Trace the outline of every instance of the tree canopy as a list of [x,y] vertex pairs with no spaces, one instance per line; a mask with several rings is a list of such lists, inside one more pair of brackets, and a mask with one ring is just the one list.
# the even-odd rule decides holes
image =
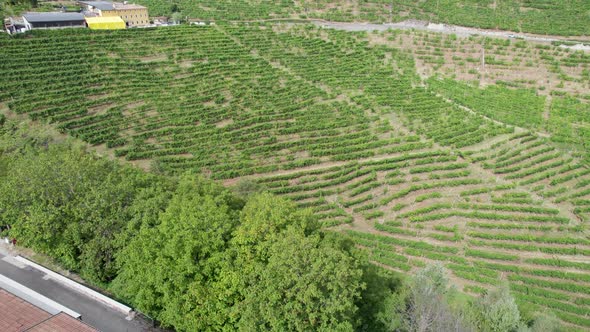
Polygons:
[[176,192],[155,228],[144,227],[118,256],[122,269],[114,283],[115,289],[138,306],[161,321],[180,330],[197,330],[233,328],[247,329],[296,330],[352,330],[358,321],[356,304],[361,297],[363,272],[360,257],[351,242],[334,235],[320,232],[309,212],[296,209],[292,203],[265,193],[254,196],[242,209],[227,189],[209,184],[203,179],[188,177],[182,179]]
[[310,210],[297,208],[292,202],[268,193],[253,185],[238,186],[237,194],[217,183],[194,174],[186,174],[178,178],[152,174],[86,152],[84,148],[70,142],[59,142],[43,131],[33,133],[28,129],[7,120],[0,128],[0,225],[11,225],[9,235],[17,238],[21,244],[53,257],[65,267],[78,272],[91,283],[104,287],[168,327],[181,331],[224,330],[317,331],[472,331],[560,331],[557,318],[542,315],[524,322],[514,299],[506,287],[489,292],[480,298],[464,300],[450,283],[443,265],[428,265],[407,282],[398,275],[370,263],[365,252],[343,233],[323,230]]
[[[21,135],[19,128],[11,125],[1,127],[0,167],[0,217],[3,224],[11,226],[10,234],[26,246],[55,258],[67,268],[78,272],[89,281],[106,287],[141,311],[180,331],[221,330],[324,330],[350,331],[370,324],[360,314],[369,307],[381,307],[384,296],[370,296],[372,304],[363,300],[364,292],[378,293],[373,286],[367,287],[373,273],[366,258],[349,239],[338,233],[322,231],[311,211],[298,208],[291,202],[264,192],[237,196],[229,189],[197,175],[189,174],[176,178],[150,174],[86,152],[82,147],[68,142],[56,142],[45,134]],[[399,280],[390,275],[389,283],[395,288]]]

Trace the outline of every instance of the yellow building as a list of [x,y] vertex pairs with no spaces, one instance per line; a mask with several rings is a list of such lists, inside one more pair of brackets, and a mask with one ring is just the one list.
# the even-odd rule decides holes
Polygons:
[[80,4],[88,8],[86,10],[97,14],[102,17],[115,17],[117,16],[123,19],[128,27],[148,25],[150,22],[147,8],[143,6],[135,4],[130,4],[126,2],[122,3],[118,2],[98,1],[79,1]]
[[126,29],[126,24],[124,20],[119,17],[112,16],[114,17],[86,17],[85,19],[87,24],[90,29],[97,30],[107,30]]

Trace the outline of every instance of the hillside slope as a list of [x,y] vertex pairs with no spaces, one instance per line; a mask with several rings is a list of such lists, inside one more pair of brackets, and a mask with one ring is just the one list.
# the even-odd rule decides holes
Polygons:
[[354,0],[347,1],[331,0],[320,1],[300,0],[283,0],[279,1],[257,0],[225,0],[221,1],[207,0],[141,0],[137,2],[149,6],[151,15],[168,15],[173,11],[179,11],[186,16],[204,19],[229,20],[245,20],[279,18],[320,18],[333,21],[395,22],[406,19],[418,19],[441,23],[445,23],[490,29],[500,29],[521,32],[558,35],[588,35],[590,31],[590,19],[587,14],[590,9],[590,4],[583,0],[512,0],[508,1],[486,0],[463,1],[459,0],[422,0],[418,1],[408,0],[370,0],[366,1]]
[[[396,22],[408,19],[414,19],[488,29],[497,29],[521,32],[566,36],[584,36],[590,34],[590,3],[584,0],[472,0],[468,1],[456,0],[349,0],[345,1],[335,0],[314,1],[308,0],[282,0],[276,1],[258,0],[137,0],[136,3],[147,6],[151,16],[170,16],[175,12],[181,13],[183,17],[211,20],[258,20],[282,18],[313,18],[344,22],[362,22],[385,23]],[[1,0],[0,5],[0,17],[21,13],[30,9],[30,3],[26,1],[15,1]],[[39,1],[39,11],[55,10],[56,3],[52,1]],[[70,4],[75,8],[74,2]]]
[[370,251],[372,261],[401,272],[413,271],[432,261],[443,261],[466,292],[477,293],[508,279],[519,302],[526,307],[549,309],[573,327],[588,329],[590,308],[590,239],[586,230],[590,209],[590,172],[585,164],[548,140],[524,128],[508,125],[438,96],[417,75],[413,58],[402,49],[371,44],[354,34],[302,26],[265,25],[261,26],[222,25],[104,32],[67,31],[39,33],[20,39],[0,38],[0,56],[13,59],[0,63],[0,101],[13,112],[51,123],[62,132],[86,141],[98,150],[157,172],[177,175],[189,171],[207,174],[230,185],[246,179],[260,183],[271,192],[291,198],[301,207],[310,207],[326,226],[348,233]]

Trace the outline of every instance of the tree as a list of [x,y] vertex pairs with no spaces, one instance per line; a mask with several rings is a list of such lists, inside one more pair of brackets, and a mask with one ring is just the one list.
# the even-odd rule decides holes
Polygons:
[[[288,227],[294,227],[307,234],[319,229],[319,224],[312,214],[310,210],[305,210],[297,209],[293,202],[274,196],[268,193],[262,193],[252,197],[244,207],[240,216],[240,224],[234,234],[234,244],[248,250],[267,243]],[[260,258],[265,258],[260,253]]]
[[140,232],[118,256],[121,271],[113,283],[113,289],[119,294],[135,303],[139,309],[153,316],[168,326],[173,326],[179,330],[203,330],[209,323],[208,316],[214,308],[208,301],[214,301],[215,297],[208,298],[207,282],[215,279],[218,259],[223,259],[223,254],[237,221],[240,205],[227,190],[206,180],[189,176],[182,179],[165,212],[160,215],[159,224],[154,228],[142,227]]
[[179,24],[181,21],[183,16],[182,13],[178,12],[174,12],[171,17],[173,22],[176,24]]
[[360,300],[360,292],[363,288],[361,258],[351,242],[335,234],[325,234],[319,230],[319,225],[310,211],[297,209],[293,203],[267,193],[252,196],[240,214],[240,225],[235,229],[227,257],[232,257],[231,263],[224,266],[216,289],[223,290],[226,303],[233,302],[227,314],[231,325],[240,330],[263,329],[279,331],[286,330],[350,330],[358,325],[358,312],[356,303]]
[[359,300],[363,286],[361,280],[363,272],[356,257],[351,243],[338,239],[337,235],[316,233],[306,237],[301,228],[290,227],[273,241],[268,253],[268,263],[252,262],[255,266],[248,277],[249,285],[242,290],[244,298],[237,306],[241,314],[237,326],[239,330],[306,331],[352,331],[357,324],[357,309],[355,302]]
[[558,332],[565,331],[562,326],[561,322],[553,313],[549,312],[544,312],[537,315],[534,320],[532,325],[530,329],[531,332]]
[[435,263],[427,266],[416,274],[411,282],[408,296],[406,314],[406,325],[409,331],[425,332],[428,331],[472,331],[471,327],[468,325],[461,312],[454,310],[449,303],[455,294],[456,290],[449,285],[448,273],[441,263]]
[[407,289],[400,274],[385,269],[368,262],[364,264],[363,282],[366,286],[362,291],[360,300],[357,305],[359,309],[358,315],[361,320],[357,330],[374,332],[383,331],[397,331],[403,327],[403,314],[406,308],[405,301],[407,297]]
[[182,180],[156,227],[141,227],[139,233],[117,257],[121,270],[113,285],[114,291],[163,323],[180,331],[218,330],[222,329],[243,330],[257,329],[282,330],[352,330],[359,324],[358,306],[363,288],[363,262],[352,242],[337,234],[321,232],[310,211],[297,209],[293,203],[269,194],[260,194],[252,197],[244,208],[227,190],[202,179],[196,180],[188,178]]
[[46,149],[35,149],[29,145],[10,152],[11,160],[4,179],[0,184],[1,195],[0,202],[2,220],[11,226],[11,235],[17,238],[20,243],[56,258],[68,269],[79,271],[86,278],[97,283],[110,281],[118,272],[114,262],[114,255],[123,244],[115,239],[124,230],[129,216],[129,208],[133,205],[135,196],[141,189],[160,183],[152,176],[133,169],[122,167],[116,163],[105,159],[97,159],[83,150],[67,144],[50,146]]
[[478,302],[480,327],[482,331],[498,332],[503,331],[512,331],[516,329],[520,322],[520,313],[517,305],[513,297],[511,296],[507,285],[502,285],[502,286],[494,290],[487,292]]

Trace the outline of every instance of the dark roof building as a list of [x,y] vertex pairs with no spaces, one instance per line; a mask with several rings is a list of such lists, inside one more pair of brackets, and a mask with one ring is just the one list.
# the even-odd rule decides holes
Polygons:
[[80,4],[88,7],[88,10],[98,9],[99,10],[103,10],[107,11],[115,9],[113,4],[112,2],[104,1],[79,1],[78,3]]
[[79,13],[70,13],[52,12],[40,13],[34,12],[36,13],[27,13],[23,15],[24,22],[28,30],[35,29],[61,28],[78,27],[85,27],[85,19],[83,14]]

